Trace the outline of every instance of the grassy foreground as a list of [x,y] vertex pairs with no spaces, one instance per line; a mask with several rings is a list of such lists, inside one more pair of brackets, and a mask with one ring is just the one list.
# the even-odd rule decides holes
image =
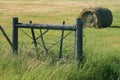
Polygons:
[[[24,31],[31,35],[30,30],[28,30],[20,29],[19,34],[19,54],[15,56],[11,55],[11,49],[10,47],[4,38],[1,32],[0,33],[0,80],[119,80],[120,78],[120,29],[117,27],[120,27],[119,18],[120,20],[120,5],[119,0],[113,1],[115,0],[100,0],[98,1],[94,0],[88,1],[90,0],[80,0],[82,1],[77,0],[71,1],[73,0],[35,0],[31,2],[31,0],[9,0],[3,1],[5,0],[0,0],[0,26],[1,24],[10,38],[11,38],[11,34],[12,30],[11,25],[11,21],[12,17],[19,17],[20,21],[20,22],[24,22],[28,23],[30,19],[31,20],[35,23],[43,23],[52,24],[59,23],[61,24],[63,20],[65,20],[67,25],[68,24],[75,25],[75,18],[79,17],[80,11],[84,8],[94,6],[101,6],[109,8],[113,13],[113,17],[114,17],[113,23],[111,27],[103,29],[98,29],[90,28],[84,29],[84,52],[83,54],[84,58],[79,68],[76,66],[74,58],[74,33],[73,33],[65,39],[63,49],[63,58],[60,60],[57,59],[57,54],[59,49],[59,45],[54,46],[47,57],[45,54],[39,52],[36,54],[34,47],[32,43],[31,45],[32,40],[25,35],[23,31]],[[54,43],[59,37],[60,39],[60,33],[62,32],[56,31],[49,31],[45,36],[45,41],[46,41],[48,45],[47,44],[48,48],[50,45],[48,44]],[[40,45],[39,48],[40,50],[44,50],[43,49]],[[36,31],[36,34],[39,35],[39,31]],[[37,55],[38,53],[41,56],[37,57]],[[68,32],[64,33],[67,34]]]

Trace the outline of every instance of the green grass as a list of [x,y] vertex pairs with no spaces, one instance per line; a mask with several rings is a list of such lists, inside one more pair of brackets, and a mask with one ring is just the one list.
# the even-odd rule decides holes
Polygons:
[[[80,64],[78,70],[78,67],[75,62],[74,55],[74,42],[75,36],[74,38],[74,33],[70,34],[64,41],[63,50],[63,58],[60,60],[58,60],[59,44],[61,43],[59,43],[50,50],[48,55],[43,54],[46,52],[40,52],[45,50],[41,47],[42,45],[41,40],[37,41],[41,43],[38,46],[39,51],[37,54],[36,52],[33,44],[31,44],[32,40],[27,36],[25,35],[23,31],[27,32],[31,37],[31,33],[30,30],[23,29],[19,29],[19,54],[14,56],[12,54],[11,48],[3,36],[1,32],[0,33],[0,80],[119,80],[120,78],[120,29],[117,27],[120,27],[119,18],[120,20],[120,7],[119,9],[120,4],[118,0],[114,1],[114,0],[107,1],[109,0],[100,0],[98,1],[94,0],[88,1],[90,0],[51,0],[35,0],[31,2],[31,0],[9,0],[3,1],[5,0],[0,0],[0,26],[1,24],[11,40],[12,34],[12,27],[11,22],[13,17],[19,17],[19,21],[27,23],[31,20],[35,23],[52,24],[62,24],[62,21],[65,20],[67,25],[68,24],[75,25],[75,20],[79,15],[82,9],[87,7],[94,6],[101,6],[109,8],[112,11],[113,15],[113,22],[111,26],[112,27],[106,28],[97,29],[93,28],[86,28],[82,31],[84,31],[84,35],[83,39],[84,43],[83,47],[84,49],[83,56],[83,60]],[[47,47],[50,47],[52,43],[53,44],[58,40],[59,40],[61,35],[61,31],[49,31],[48,33],[44,35]],[[39,30],[35,30],[36,36],[39,36]],[[65,32],[65,34],[69,33],[70,32]]]

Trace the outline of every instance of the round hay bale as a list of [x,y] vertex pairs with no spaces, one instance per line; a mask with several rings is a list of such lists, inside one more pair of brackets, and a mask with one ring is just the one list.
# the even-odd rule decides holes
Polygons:
[[86,27],[94,27],[98,28],[107,27],[111,25],[113,20],[113,17],[111,11],[109,9],[100,7],[96,7],[94,8],[90,7],[90,8],[83,9],[80,15],[80,19],[81,17],[83,21],[83,26]]

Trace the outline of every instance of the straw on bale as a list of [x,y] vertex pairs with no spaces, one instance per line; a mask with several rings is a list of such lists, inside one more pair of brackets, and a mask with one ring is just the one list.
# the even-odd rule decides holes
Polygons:
[[111,11],[109,9],[100,7],[96,7],[94,8],[90,7],[90,8],[83,9],[80,15],[80,18],[82,18],[84,26],[85,27],[97,27],[95,28],[107,27],[111,25],[113,20],[113,17]]

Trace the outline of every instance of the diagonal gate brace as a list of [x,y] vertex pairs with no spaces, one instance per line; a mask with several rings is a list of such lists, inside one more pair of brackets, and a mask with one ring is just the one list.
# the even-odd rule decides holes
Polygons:
[[0,26],[0,29],[3,34],[5,38],[8,42],[12,49],[12,43],[5,32],[3,28]]
[[42,30],[40,29],[41,38],[43,46],[45,50],[46,54],[48,54],[48,50],[45,44],[43,36]]

